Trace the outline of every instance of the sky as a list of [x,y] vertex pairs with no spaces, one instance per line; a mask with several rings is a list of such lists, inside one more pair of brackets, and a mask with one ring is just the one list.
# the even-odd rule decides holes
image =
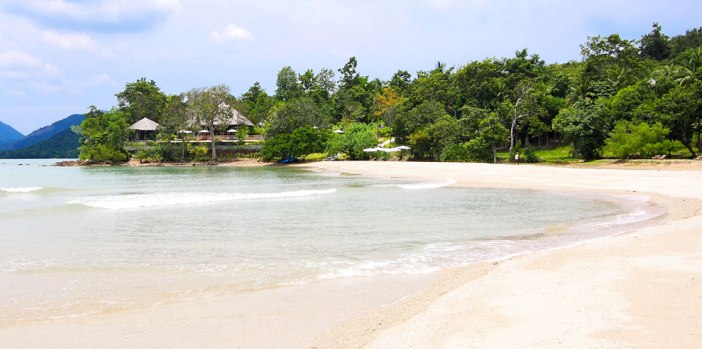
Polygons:
[[191,89],[226,84],[235,96],[241,96],[258,80],[270,95],[274,93],[277,72],[289,65],[298,73],[325,68],[337,71],[354,55],[358,61],[357,71],[374,79],[389,80],[397,70],[412,72],[431,70],[440,61],[450,67],[488,58],[512,57],[516,51],[525,48],[551,64],[580,59],[580,46],[590,37],[617,33],[627,39],[634,40],[651,31],[652,22],[658,22],[668,36],[683,34],[685,30],[702,27],[702,1],[694,0],[288,0],[0,0],[0,119],[25,134],[75,113],[84,113],[92,104],[103,110],[117,105],[115,94],[123,90],[125,85],[143,77],[154,81],[166,94],[177,94]]

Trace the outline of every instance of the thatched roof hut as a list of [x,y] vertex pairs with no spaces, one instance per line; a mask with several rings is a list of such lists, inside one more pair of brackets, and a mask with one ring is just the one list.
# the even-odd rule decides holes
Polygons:
[[141,140],[154,139],[156,131],[159,126],[159,124],[145,117],[133,124],[128,129],[136,131],[135,140]]

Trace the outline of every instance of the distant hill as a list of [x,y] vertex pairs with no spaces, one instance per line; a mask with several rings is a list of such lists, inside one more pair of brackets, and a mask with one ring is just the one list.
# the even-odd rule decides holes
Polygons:
[[79,136],[71,130],[71,127],[78,125],[84,120],[84,116],[79,114],[75,114],[34,131],[26,136],[20,137],[4,147],[0,147],[0,158],[77,158],[79,153],[77,149],[79,146]]
[[80,114],[73,114],[48,126],[43,127],[34,131],[20,140],[12,144],[9,150],[15,150],[28,147],[47,140],[70,128],[72,126],[78,125],[84,120],[84,116]]
[[0,150],[8,148],[14,143],[22,139],[25,136],[19,132],[12,127],[0,121]]
[[69,127],[48,139],[23,148],[13,150],[0,153],[0,158],[19,159],[52,158],[78,158],[79,154],[78,148],[79,146],[79,135],[74,133]]

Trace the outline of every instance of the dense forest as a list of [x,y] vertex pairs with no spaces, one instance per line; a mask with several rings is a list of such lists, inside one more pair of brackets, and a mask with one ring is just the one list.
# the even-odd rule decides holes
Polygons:
[[[590,160],[605,156],[620,158],[646,158],[658,155],[697,157],[702,148],[702,28],[689,30],[684,34],[669,38],[655,22],[651,31],[637,40],[624,39],[617,34],[589,37],[581,46],[581,59],[567,63],[547,64],[537,55],[522,49],[509,58],[488,58],[452,68],[439,61],[431,70],[410,73],[400,69],[387,80],[372,79],[359,72],[359,63],[354,56],[339,70],[326,69],[297,72],[288,66],[278,71],[275,91],[271,95],[257,82],[239,97],[233,96],[226,85],[191,90],[179,95],[165,95],[154,81],[142,79],[126,85],[124,90],[116,94],[118,105],[108,112],[91,107],[81,127],[81,159],[126,160],[130,155],[125,149],[126,127],[145,116],[161,124],[159,140],[176,139],[179,130],[217,129],[235,108],[257,125],[248,131],[264,135],[265,142],[259,156],[266,160],[320,154],[352,159],[366,159],[373,155],[362,150],[384,141],[387,146],[404,145],[411,147],[411,160],[497,162],[499,153],[509,160],[518,151],[526,161],[539,161],[534,150],[566,145],[572,157]],[[183,152],[163,150],[155,158],[169,160],[182,159],[195,151],[183,145]],[[214,146],[207,155],[215,159]]]

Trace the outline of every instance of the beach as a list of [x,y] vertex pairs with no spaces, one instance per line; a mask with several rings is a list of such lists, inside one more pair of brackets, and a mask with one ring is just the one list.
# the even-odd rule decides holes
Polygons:
[[[195,213],[177,224],[183,234],[168,235],[170,230],[157,227],[185,214],[185,210],[148,224],[134,223],[118,231],[130,238],[104,233],[94,239],[115,239],[116,251],[133,251],[123,263],[144,257],[143,264],[104,264],[109,268],[85,271],[91,264],[77,259],[78,270],[37,266],[6,274],[7,280],[18,282],[35,277],[51,285],[67,285],[70,302],[83,287],[92,300],[106,291],[108,301],[115,297],[115,287],[132,295],[128,304],[99,304],[99,312],[84,315],[73,309],[56,318],[0,322],[0,347],[15,348],[378,348],[697,348],[702,340],[702,274],[702,201],[702,172],[695,161],[663,167],[652,165],[597,168],[449,163],[361,161],[304,163],[291,167],[321,174],[312,178],[291,176],[287,168],[276,166],[274,173],[258,167],[238,172],[222,167],[188,166],[188,177],[174,167],[63,169],[99,188],[109,184],[122,191],[122,181],[144,183],[124,193],[112,189],[98,197],[79,197],[66,207],[64,195],[72,196],[72,191],[49,189],[46,194],[9,194],[20,203],[38,195],[37,202],[56,200],[51,225],[75,211],[83,217],[94,217],[123,222],[142,211],[144,217],[171,212],[151,205],[177,205]],[[257,220],[232,219],[236,225],[218,227],[216,231],[198,229],[191,217],[212,215],[213,204],[197,204],[213,198],[240,211],[258,201],[247,197],[238,205],[237,193],[265,179],[283,176],[278,195],[303,194],[315,199],[263,199],[261,207],[281,206],[328,207],[333,197],[353,194],[343,208],[372,194],[397,196],[415,192],[384,188],[391,182],[476,188],[517,189],[527,192],[567,193],[567,197],[631,197],[665,209],[665,214],[631,225],[623,232],[587,241],[423,273],[336,277],[279,286],[274,282],[241,291],[236,287],[241,271],[223,272],[232,267],[231,250],[252,248],[222,237],[241,227],[244,232],[262,224]],[[183,252],[192,253],[197,270],[172,270],[171,263],[182,263]],[[178,195],[170,189],[185,186],[202,189],[201,195]],[[232,185],[229,196],[214,196],[209,191],[212,186]],[[40,235],[54,242],[44,249],[49,252],[65,238]],[[85,225],[63,223],[89,232],[97,221]],[[0,294],[23,295],[0,284]],[[361,191],[364,178],[380,178]],[[86,274],[86,287],[70,285]],[[51,295],[64,290],[45,290],[50,301],[62,300]],[[217,216],[220,221],[234,215],[225,209]],[[341,224],[363,230],[363,222]],[[251,275],[263,275],[264,269],[258,264]],[[322,218],[316,224],[336,225],[328,218]],[[271,245],[287,236],[283,233],[267,243]],[[140,248],[154,241],[153,247],[139,254]],[[23,222],[29,224],[38,211],[33,211]],[[253,189],[249,196],[271,195]],[[106,284],[105,288],[90,289],[95,282]],[[72,186],[59,181],[46,187]],[[282,223],[280,233],[293,228]],[[202,235],[187,234],[186,226]],[[103,246],[87,241],[91,249]],[[43,172],[59,169],[36,167]],[[34,250],[36,242],[29,240],[27,244]],[[186,197],[192,204],[178,204]],[[99,254],[86,256],[100,260]]]
[[612,169],[474,164],[374,162],[326,162],[307,166],[320,171],[331,171],[397,178],[455,179],[458,186],[473,187],[523,188],[570,191],[594,191],[602,193],[632,193],[650,197],[651,201],[664,206],[669,212],[664,219],[650,221],[648,225],[621,234],[555,250],[535,252],[501,261],[487,262],[446,271],[433,286],[402,301],[356,319],[326,334],[318,347],[355,348],[697,348],[702,341],[702,262],[702,204],[702,173],[693,166],[672,170],[646,169]]

